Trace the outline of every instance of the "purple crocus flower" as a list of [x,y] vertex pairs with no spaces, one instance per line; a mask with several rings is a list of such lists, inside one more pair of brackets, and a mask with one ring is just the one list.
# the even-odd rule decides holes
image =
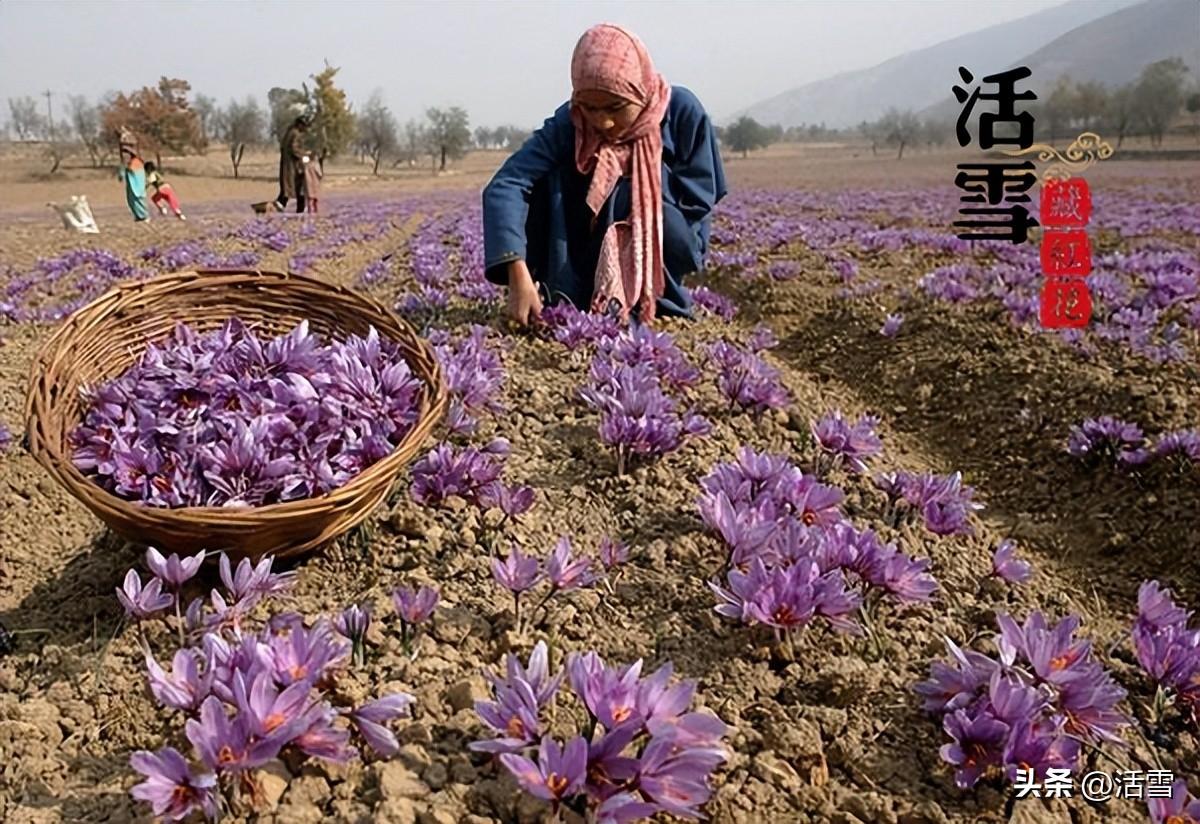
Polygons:
[[710,581],[708,585],[717,597],[719,602],[714,611],[723,616],[746,622],[752,620],[751,613],[753,602],[762,588],[766,586],[768,578],[767,570],[761,559],[755,558],[750,564],[748,571],[744,572],[736,568],[729,571],[727,579],[730,588],[726,589],[714,581]]
[[840,410],[835,410],[821,418],[812,425],[812,434],[819,447],[839,461],[844,461],[851,472],[862,473],[867,470],[866,459],[876,455],[882,450],[882,443],[874,431],[880,419],[865,414],[852,424],[842,417]]
[[943,760],[956,767],[955,780],[958,786],[965,789],[974,786],[986,770],[1001,764],[1010,728],[986,712],[981,712],[973,717],[967,712],[960,709],[947,714],[943,723],[945,731],[953,741],[941,747],[940,753]]
[[993,674],[989,685],[988,700],[991,714],[997,719],[1011,726],[1021,721],[1035,719],[1049,704],[1049,698],[1046,691],[1026,684],[1014,676],[997,669]]
[[310,708],[305,717],[310,721],[308,728],[295,737],[292,742],[303,752],[310,756],[341,764],[347,763],[356,753],[350,745],[350,734],[348,730],[336,725],[338,714],[328,703],[322,703]]
[[574,652],[567,660],[567,673],[573,690],[584,702],[592,716],[608,729],[612,729],[632,719],[638,719],[638,686],[642,663],[641,659],[628,666],[617,669],[606,667],[601,657],[593,651],[582,655]]
[[1141,583],[1138,592],[1138,612],[1136,627],[1148,631],[1155,632],[1167,629],[1180,629],[1185,628],[1191,616],[1190,612],[1175,603],[1170,590],[1162,587],[1158,581],[1152,580]]
[[218,813],[216,790],[217,781],[215,775],[208,773],[195,774],[178,750],[166,747],[156,752],[139,750],[130,757],[130,766],[146,779],[129,790],[132,797],[150,804],[154,814],[170,821],[181,821],[197,811],[214,821]]
[[902,603],[919,603],[929,601],[939,585],[928,571],[931,562],[928,558],[914,559],[900,552],[891,543],[885,546],[873,541],[871,546],[874,551],[867,553],[859,561],[858,569],[866,582],[890,594]]
[[1081,749],[1080,743],[1051,724],[1034,722],[1029,719],[1022,719],[1014,723],[1003,757],[1009,780],[1016,781],[1018,769],[1031,770],[1038,780],[1044,779],[1049,769],[1073,769],[1078,762]]
[[916,685],[913,690],[923,697],[923,707],[927,712],[946,713],[963,708],[974,702],[988,684],[993,675],[1000,671],[998,663],[984,654],[971,650],[963,650],[946,637],[944,642],[950,657],[949,661],[936,660],[931,663],[929,679]]
[[[518,753],[538,740],[540,734],[539,701],[534,688],[523,678],[510,673],[505,681],[493,680],[494,702],[476,701],[475,709],[481,720],[500,736],[496,739],[474,742],[469,745],[470,750],[494,753]],[[561,675],[555,680],[561,680]]]
[[351,641],[352,645],[352,653],[355,664],[361,666],[363,662],[364,654],[365,637],[371,623],[371,613],[369,607],[361,607],[355,604],[342,611],[334,620],[334,627],[339,634]]
[[583,738],[577,736],[561,746],[549,736],[544,736],[540,744],[537,764],[523,756],[513,753],[500,754],[500,761],[514,776],[522,788],[533,795],[556,805],[576,795],[582,790],[586,775],[588,746]]
[[546,576],[555,590],[563,592],[586,587],[595,582],[596,576],[591,569],[591,558],[573,559],[570,537],[562,536],[547,559],[545,564]]
[[586,789],[592,797],[603,800],[616,793],[620,787],[637,775],[639,764],[637,759],[623,754],[643,727],[636,721],[630,721],[606,732],[603,736],[589,743],[588,748]]
[[[238,720],[243,723],[253,736],[260,739],[274,738],[282,742],[287,742],[306,729],[310,720],[305,717],[305,711],[310,705],[311,684],[306,680],[296,681],[281,691],[275,684],[272,672],[260,672],[251,679],[238,672],[234,673],[232,688],[234,702],[238,709]],[[246,680],[251,680],[251,686],[247,690]]]
[[364,704],[350,714],[351,719],[369,746],[382,757],[392,757],[399,751],[400,745],[394,733],[387,728],[387,723],[393,719],[403,717],[408,714],[411,705],[415,700],[414,696],[400,692]]
[[674,666],[669,661],[639,684],[637,700],[637,715],[644,719],[644,725],[651,735],[657,737],[672,737],[680,747],[693,746],[710,747],[717,746],[727,731],[727,726],[718,718],[705,712],[689,712],[696,688],[695,680],[686,680],[670,684]]
[[393,604],[396,612],[404,624],[415,626],[424,623],[432,616],[440,600],[440,595],[437,589],[422,585],[419,589],[404,587],[397,588],[392,593]]
[[727,297],[704,286],[701,286],[691,290],[694,302],[703,310],[719,317],[726,322],[731,321],[738,311],[733,301]]
[[709,360],[717,369],[717,385],[721,393],[731,405],[750,410],[757,416],[769,409],[779,409],[785,407],[789,400],[788,392],[779,381],[779,371],[753,352],[741,349],[728,341],[720,341],[709,346],[707,351]]
[[609,571],[628,562],[630,550],[628,544],[605,535],[600,542],[598,551],[602,566]]
[[175,654],[170,674],[166,673],[150,653],[145,658],[151,692],[159,702],[165,706],[190,712],[196,711],[210,692],[214,677],[213,661],[211,652],[203,657],[198,649],[179,649]]
[[1067,446],[1068,453],[1080,458],[1102,457],[1106,456],[1116,460],[1121,460],[1132,455],[1143,446],[1145,438],[1141,429],[1138,425],[1109,416],[1102,416],[1098,418],[1084,420],[1080,425],[1071,428]]
[[306,680],[313,684],[318,684],[333,670],[342,665],[350,650],[346,643],[337,639],[334,631],[328,621],[322,617],[310,628],[306,628],[297,620],[284,633],[272,635],[268,641],[276,680],[284,686]]
[[794,483],[788,497],[788,502],[805,526],[831,526],[841,521],[843,517],[838,507],[844,499],[844,494],[840,488],[819,483],[812,476],[804,476]]
[[537,558],[521,554],[520,547],[514,544],[511,553],[503,562],[496,558],[491,559],[491,568],[494,579],[501,585],[517,596],[533,587],[540,580],[541,574],[540,566]]
[[276,756],[284,742],[275,736],[255,740],[242,717],[232,720],[226,714],[223,703],[215,696],[209,696],[201,705],[199,718],[188,719],[185,726],[187,736],[209,769],[236,772],[260,767]]
[[296,572],[273,573],[272,569],[274,560],[273,556],[265,556],[255,565],[246,557],[240,561],[235,572],[231,573],[229,558],[223,552],[219,559],[219,571],[221,579],[230,595],[237,601],[246,601],[252,603],[260,598],[285,592],[293,586],[297,576]]
[[675,740],[667,736],[653,738],[642,753],[638,782],[640,792],[661,807],[664,812],[683,818],[695,820],[702,818],[698,809],[708,801],[712,793],[707,777],[725,758],[724,753],[713,748],[677,749]]
[[6,424],[0,423],[0,454],[7,452],[11,446],[13,439],[12,433]]
[[629,792],[621,792],[607,797],[598,807],[595,812],[596,818],[596,824],[622,824],[646,820],[652,817],[661,809],[657,804],[649,803]]
[[195,555],[181,559],[179,555],[173,554],[166,558],[156,549],[152,547],[147,549],[146,556],[146,563],[152,573],[159,578],[168,589],[176,591],[199,571],[206,554],[203,550]]
[[992,562],[993,576],[997,577],[1010,584],[1022,584],[1028,581],[1032,574],[1032,565],[1015,557],[1016,543],[1011,540],[1004,540],[998,546],[993,555]]
[[169,607],[174,601],[172,595],[161,592],[162,582],[156,577],[143,587],[140,577],[136,571],[131,569],[127,573],[122,587],[115,590],[117,598],[125,610],[126,615],[137,620],[145,619],[156,613]]
[[549,676],[548,661],[548,647],[544,641],[539,641],[535,646],[530,656],[528,666],[523,666],[516,655],[509,653],[505,655],[506,679],[502,680],[489,673],[484,674],[494,686],[522,681],[530,687],[536,699],[536,706],[540,708],[548,706],[559,688],[566,674],[562,669],[553,677]]
[[1129,725],[1129,719],[1114,708],[1126,697],[1126,691],[1115,683],[1110,675],[1094,662],[1060,685],[1057,705],[1066,718],[1064,730],[1072,736],[1097,743],[1107,742],[1124,746],[1124,741],[1120,734],[1121,729]]
[[1189,793],[1185,779],[1178,779],[1172,785],[1170,798],[1153,798],[1148,800],[1148,812],[1154,824],[1200,824],[1200,800]]
[[497,482],[480,489],[478,499],[481,506],[498,508],[507,518],[514,519],[519,517],[531,509],[535,500],[535,494],[533,488],[529,486],[512,486]]
[[891,338],[895,337],[899,332],[904,320],[903,316],[899,314],[888,314],[880,330],[880,334],[886,337]]
[[1157,458],[1165,458],[1176,457],[1187,464],[1200,464],[1200,430],[1191,429],[1163,433],[1155,443],[1153,449],[1153,456]]

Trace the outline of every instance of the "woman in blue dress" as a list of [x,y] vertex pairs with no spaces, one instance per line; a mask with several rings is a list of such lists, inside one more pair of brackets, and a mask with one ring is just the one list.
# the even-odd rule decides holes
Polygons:
[[483,192],[486,277],[508,288],[508,316],[521,326],[536,320],[545,302],[569,301],[579,308],[606,311],[648,322],[657,314],[691,316],[692,302],[682,276],[702,270],[708,247],[711,210],[727,191],[716,137],[708,115],[694,94],[681,86],[671,86],[657,73],[643,44],[635,35],[617,26],[603,23],[586,31],[575,48],[571,68],[573,95],[498,170]]

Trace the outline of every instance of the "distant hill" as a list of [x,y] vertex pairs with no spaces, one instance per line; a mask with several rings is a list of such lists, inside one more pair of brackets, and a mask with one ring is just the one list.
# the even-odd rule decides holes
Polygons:
[[[1028,86],[1044,101],[1060,77],[1067,75],[1076,82],[1097,81],[1112,87],[1123,85],[1136,79],[1147,64],[1171,57],[1181,57],[1188,66],[1192,83],[1200,78],[1200,0],[1146,0],[1138,5],[1123,9],[1073,29],[1021,59],[1013,61],[1003,67],[1027,66],[1033,71]],[[924,117],[952,117],[960,110],[953,97],[925,108],[920,114]]]
[[[980,75],[1027,63],[1021,58],[1040,52],[1070,32],[1122,12],[1132,12],[1135,20],[1141,15],[1132,7],[1139,0],[1073,0],[1067,3],[1008,23],[1000,24],[888,60],[872,68],[845,73],[804,85],[734,113],[727,121],[747,113],[763,124],[780,124],[786,127],[824,122],[828,127],[844,127],[880,117],[890,106],[921,109],[951,98],[950,87],[958,80],[957,67],[964,64]],[[1198,0],[1147,0],[1136,7],[1173,6],[1171,15],[1153,13],[1165,22],[1147,24],[1137,38],[1146,43],[1138,51],[1153,51],[1154,39],[1173,44],[1188,33],[1188,26],[1176,24],[1173,32],[1167,18],[1178,20],[1187,8],[1200,15]],[[1101,63],[1106,59],[1118,60],[1117,52],[1129,46],[1112,47],[1107,40],[1092,47],[1092,58]],[[1200,23],[1190,27],[1194,45],[1200,38]],[[1108,35],[1114,42],[1126,42],[1117,28]],[[1044,81],[1035,67],[1035,79]]]
[[1146,64],[1177,55],[1187,63],[1194,81],[1200,71],[1200,2],[1196,0],[1147,0],[1138,5],[1118,11],[1074,29],[1011,65],[1024,65],[1031,68],[1035,85],[1049,90],[1061,75],[1068,74],[1075,81],[1099,81],[1111,86],[1121,85],[1136,78]]

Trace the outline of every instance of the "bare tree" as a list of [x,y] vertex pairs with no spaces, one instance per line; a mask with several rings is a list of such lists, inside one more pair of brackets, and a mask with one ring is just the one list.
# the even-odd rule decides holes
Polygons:
[[1076,90],[1069,76],[1065,75],[1060,77],[1040,108],[1040,117],[1048,124],[1051,144],[1056,144],[1059,137],[1067,132],[1079,109]]
[[98,167],[103,164],[108,154],[108,141],[104,138],[98,106],[91,104],[83,95],[71,95],[67,102],[67,111],[70,126],[81,145],[86,149],[93,167]]
[[452,107],[447,110],[433,108],[426,110],[430,124],[427,134],[427,147],[435,162],[440,154],[440,163],[439,170],[445,171],[447,160],[461,158],[469,148],[471,137],[468,114],[465,110],[459,107]]
[[1075,99],[1076,109],[1075,113],[1081,127],[1087,131],[1094,131],[1101,120],[1107,107],[1109,92],[1104,84],[1096,81],[1087,81],[1077,85]]
[[379,165],[384,155],[394,153],[399,145],[395,118],[384,103],[381,91],[376,90],[370,97],[366,105],[357,118],[357,136],[367,154],[373,161],[373,174],[378,175]]
[[425,128],[415,120],[408,120],[403,127],[404,134],[398,152],[398,157],[392,166],[397,166],[404,163],[412,167],[420,156],[427,141]]
[[232,99],[219,118],[222,129],[221,135],[228,145],[230,159],[236,179],[239,175],[239,170],[246,148],[264,143],[264,132],[267,120],[266,116],[253,96],[248,96],[242,104]]
[[199,119],[201,141],[205,148],[211,139],[220,133],[219,124],[220,107],[214,98],[201,94],[197,94],[192,103],[192,108],[196,113]]
[[1200,84],[1188,97],[1185,103],[1185,108],[1192,116],[1194,132],[1198,142],[1200,142]]
[[1134,90],[1134,116],[1148,132],[1153,146],[1161,146],[1163,138],[1172,121],[1185,103],[1185,74],[1189,71],[1187,66],[1178,56],[1153,63],[1144,68]]
[[23,141],[41,139],[47,132],[47,120],[41,113],[37,102],[33,97],[25,96],[15,99],[9,98],[10,121],[18,140]]
[[1120,148],[1125,137],[1130,134],[1134,115],[1134,91],[1132,85],[1125,85],[1118,88],[1109,96],[1105,111],[1105,129],[1117,133],[1117,143],[1116,149]]
[[886,144],[898,146],[897,160],[902,158],[905,147],[913,144],[920,138],[921,130],[921,122],[911,110],[900,111],[891,107],[881,119],[879,128]]

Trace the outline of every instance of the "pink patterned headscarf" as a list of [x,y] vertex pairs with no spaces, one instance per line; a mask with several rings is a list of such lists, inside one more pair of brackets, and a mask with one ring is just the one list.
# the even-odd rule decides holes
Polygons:
[[656,70],[643,43],[633,34],[614,24],[600,24],[587,30],[576,45],[571,64],[571,76],[574,92],[601,90],[629,100],[644,107],[635,121],[617,142],[611,142],[589,124],[577,106],[571,105],[571,116],[575,129],[575,158],[579,173],[593,173],[586,201],[593,214],[598,214],[621,176],[628,174],[632,177],[632,203],[630,219],[612,224],[604,236],[596,272],[592,311],[604,311],[614,298],[621,304],[623,317],[627,317],[631,308],[641,300],[641,320],[648,321],[654,318],[656,300],[664,291],[662,189],[661,171],[662,155],[661,123],[670,100],[670,86]]

